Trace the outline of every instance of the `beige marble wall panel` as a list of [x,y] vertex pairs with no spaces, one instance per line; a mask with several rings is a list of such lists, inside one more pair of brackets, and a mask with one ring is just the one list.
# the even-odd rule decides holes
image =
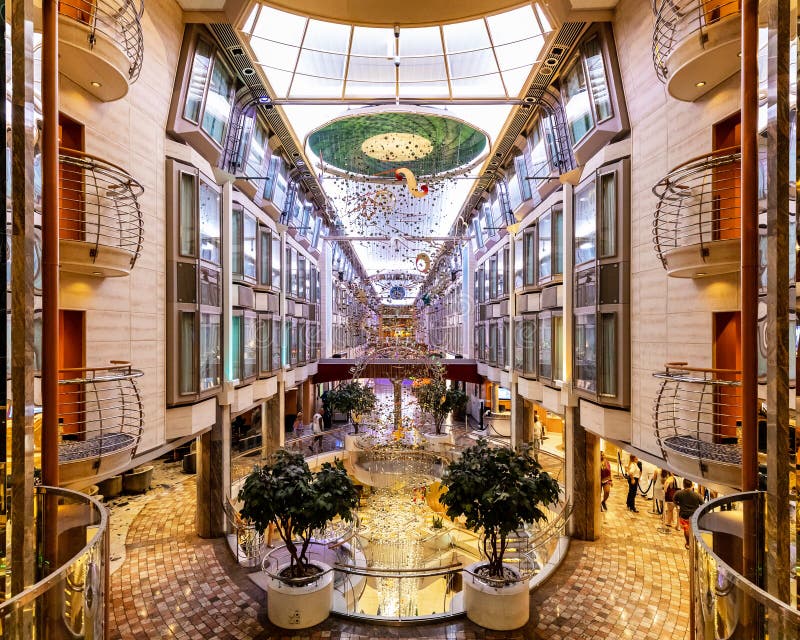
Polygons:
[[87,362],[104,364],[111,359],[129,359],[135,367],[145,370],[145,376],[140,380],[145,413],[145,427],[139,451],[142,452],[165,443],[165,325],[166,269],[165,242],[166,198],[164,168],[165,129],[184,28],[181,9],[175,0],[148,0],[143,18],[144,60],[140,76],[123,99],[108,103],[99,102],[66,79],[61,78],[61,111],[85,125],[85,150],[126,169],[146,190],[140,201],[144,224],[144,242],[141,254],[130,276],[119,278],[99,279],[62,274],[62,307],[87,310],[86,346]]
[[711,331],[713,311],[737,308],[739,294],[735,276],[723,276],[701,281],[668,278],[653,246],[652,224],[657,201],[650,189],[672,168],[712,149],[712,125],[738,109],[738,77],[730,79],[695,103],[684,103],[669,97],[654,71],[651,52],[654,17],[649,4],[638,0],[620,0],[615,11],[614,31],[631,127],[632,151],[631,176],[632,207],[631,212],[631,357],[632,379],[631,389],[632,443],[655,455],[661,456],[652,431],[652,405],[660,383],[651,375],[662,368],[665,360],[686,360],[698,366],[709,365],[712,356]]

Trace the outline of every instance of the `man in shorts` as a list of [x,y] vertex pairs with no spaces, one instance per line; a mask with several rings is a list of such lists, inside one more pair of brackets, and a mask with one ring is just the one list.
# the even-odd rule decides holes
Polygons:
[[703,498],[694,490],[692,481],[688,479],[683,479],[683,489],[674,494],[673,501],[678,510],[679,527],[683,530],[685,538],[685,548],[689,548],[691,526],[690,525],[690,520],[695,511],[703,502]]

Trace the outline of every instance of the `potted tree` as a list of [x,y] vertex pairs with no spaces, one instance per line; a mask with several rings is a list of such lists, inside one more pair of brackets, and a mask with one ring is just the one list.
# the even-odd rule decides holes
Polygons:
[[484,560],[466,567],[464,573],[464,603],[469,619],[484,627],[497,630],[510,630],[523,626],[529,619],[529,592],[527,579],[514,568],[503,562],[508,546],[508,539],[526,523],[534,523],[546,519],[546,514],[540,507],[556,502],[560,491],[558,482],[543,470],[525,449],[519,452],[504,447],[490,448],[485,440],[480,440],[476,445],[464,451],[460,460],[451,463],[441,482],[446,491],[440,498],[449,518],[465,517],[465,526],[481,535]]
[[466,405],[467,397],[465,393],[458,389],[448,388],[446,380],[442,377],[423,379],[412,387],[420,409],[430,414],[434,423],[435,433],[425,435],[434,450],[438,449],[445,443],[449,441],[452,445],[451,435],[442,432],[445,420],[450,412],[462,408]]
[[373,390],[369,387],[354,380],[346,383],[342,383],[327,393],[327,402],[332,410],[346,414],[349,421],[353,424],[355,433],[358,433],[359,423],[362,415],[370,413],[374,410],[377,399]]
[[308,555],[313,533],[336,517],[350,521],[358,501],[357,491],[339,459],[333,464],[325,462],[317,473],[311,472],[302,454],[278,449],[269,465],[254,468],[245,481],[238,497],[243,504],[240,514],[262,533],[272,525],[284,543],[290,562],[279,567],[268,582],[268,616],[273,623],[284,628],[305,628],[322,622],[329,614],[332,605],[333,589],[333,578],[330,566],[318,561],[311,561]]

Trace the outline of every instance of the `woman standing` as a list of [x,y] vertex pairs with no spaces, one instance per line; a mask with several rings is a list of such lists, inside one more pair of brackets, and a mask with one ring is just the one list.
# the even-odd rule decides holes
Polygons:
[[610,462],[606,459],[603,451],[600,452],[600,475],[602,491],[601,510],[606,511],[608,510],[606,502],[610,495],[612,484],[612,474]]

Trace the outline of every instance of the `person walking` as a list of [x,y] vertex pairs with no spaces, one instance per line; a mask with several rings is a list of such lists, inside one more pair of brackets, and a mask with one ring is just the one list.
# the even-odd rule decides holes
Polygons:
[[665,490],[664,483],[668,473],[666,469],[662,469],[660,470],[656,468],[654,471],[652,483],[653,489],[653,503],[651,513],[663,516],[665,497]]
[[600,451],[600,476],[602,493],[601,506],[601,511],[608,511],[607,503],[613,483],[611,465],[609,461],[605,456],[604,452]]
[[641,476],[641,470],[638,463],[638,458],[634,455],[630,455],[629,462],[627,469],[628,491],[626,503],[628,509],[632,512],[637,513],[636,504],[636,496],[639,484],[639,480]]
[[675,493],[674,498],[674,503],[678,510],[679,524],[684,533],[685,541],[685,548],[689,550],[691,526],[690,520],[695,511],[703,502],[702,496],[694,490],[692,481],[688,479],[683,479],[683,489]]
[[677,492],[677,481],[670,471],[666,470],[667,475],[664,481],[664,503],[663,520],[664,526],[668,529],[674,526],[675,529],[679,529],[677,518],[675,518],[675,510],[674,497]]
[[318,453],[322,453],[323,437],[323,417],[316,411],[312,418],[312,431],[314,435],[311,447],[312,454],[316,449]]
[[543,428],[542,424],[539,420],[537,412],[534,412],[534,420],[532,430],[534,454],[534,458],[538,463],[538,455],[542,445],[543,433]]

